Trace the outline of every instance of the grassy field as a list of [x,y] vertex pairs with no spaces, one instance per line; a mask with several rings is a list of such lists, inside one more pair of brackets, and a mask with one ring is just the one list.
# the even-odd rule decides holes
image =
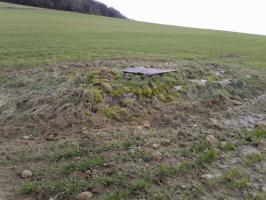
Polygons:
[[62,12],[18,6],[4,3],[0,3],[0,65],[9,67],[12,66],[32,66],[32,65],[57,63],[63,61],[67,61],[107,59],[151,59],[155,60],[166,59],[179,60],[216,61],[223,62],[232,61],[236,63],[242,63],[254,67],[265,67],[266,61],[266,37],[261,36],[206,30],[201,30],[186,28],[160,25],[94,16],[66,12]]
[[[69,199],[122,200],[192,200],[197,199],[238,200],[266,200],[266,45],[266,37],[253,35],[167,26],[27,7],[0,3],[0,200],[65,200]],[[122,73],[121,68],[139,66],[174,69],[177,71],[159,76],[149,77]],[[86,192],[90,198],[81,198],[82,192]]]

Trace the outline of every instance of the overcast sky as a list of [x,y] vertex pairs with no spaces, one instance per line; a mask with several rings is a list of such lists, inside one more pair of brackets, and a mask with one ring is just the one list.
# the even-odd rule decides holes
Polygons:
[[135,20],[165,24],[182,26],[213,29],[232,31],[266,35],[266,0],[98,0],[119,10],[123,14],[127,17]]

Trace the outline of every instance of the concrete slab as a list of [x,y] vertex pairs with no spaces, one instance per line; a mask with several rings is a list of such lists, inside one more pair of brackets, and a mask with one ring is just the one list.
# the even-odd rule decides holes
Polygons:
[[169,69],[159,69],[153,68],[137,67],[133,67],[131,68],[127,68],[123,70],[121,70],[125,73],[130,73],[140,75],[144,75],[149,76],[161,74],[172,72],[174,72],[177,70]]

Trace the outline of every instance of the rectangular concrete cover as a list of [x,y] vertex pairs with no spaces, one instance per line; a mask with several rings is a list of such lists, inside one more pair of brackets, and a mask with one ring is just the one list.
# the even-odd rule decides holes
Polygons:
[[151,76],[152,75],[160,74],[172,72],[174,72],[177,70],[169,69],[159,69],[153,68],[137,67],[133,67],[131,68],[127,68],[123,70],[121,70],[125,73],[129,73],[143,75]]

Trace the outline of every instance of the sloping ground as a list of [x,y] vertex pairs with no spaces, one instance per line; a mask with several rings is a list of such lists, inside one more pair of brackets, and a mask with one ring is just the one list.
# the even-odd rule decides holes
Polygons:
[[[92,191],[94,199],[244,199],[265,199],[265,130],[262,123],[266,121],[265,73],[244,69],[235,71],[233,66],[219,65],[212,63],[178,62],[142,62],[122,60],[69,64],[18,71],[4,71],[9,80],[1,88],[0,122],[1,126],[1,168],[0,197],[6,199],[46,199],[50,198],[61,199],[73,199],[80,191]],[[121,68],[140,65],[164,67],[177,69],[176,73],[150,78],[136,75],[123,76]],[[26,180],[21,177],[21,172],[26,169],[32,171],[34,175]],[[205,85],[194,80],[209,80]],[[256,123],[261,127],[255,129]]]
[[26,67],[39,66],[39,64],[53,64],[65,61],[86,61],[107,59],[112,60],[116,59],[163,60],[184,60],[205,61],[226,64],[234,64],[239,67],[258,68],[265,68],[266,58],[266,37],[253,35],[216,31],[195,29],[180,27],[153,24],[88,15],[20,6],[10,4],[0,3],[0,67]]
[[[266,37],[260,36],[192,29],[118,20],[21,6],[0,3],[0,141],[0,199],[75,199],[78,193],[86,191],[93,195],[93,199],[255,199],[265,199],[265,107],[266,78],[265,65]],[[122,68],[140,66],[177,69],[178,71],[161,76],[145,77],[134,75],[123,76]]]

